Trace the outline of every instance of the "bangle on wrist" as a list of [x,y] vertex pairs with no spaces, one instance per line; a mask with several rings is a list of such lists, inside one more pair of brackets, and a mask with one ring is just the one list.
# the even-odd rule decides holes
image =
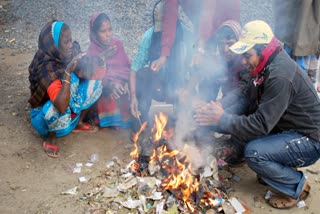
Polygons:
[[66,83],[70,84],[70,81],[64,79],[63,81],[62,79],[62,82],[66,82]]

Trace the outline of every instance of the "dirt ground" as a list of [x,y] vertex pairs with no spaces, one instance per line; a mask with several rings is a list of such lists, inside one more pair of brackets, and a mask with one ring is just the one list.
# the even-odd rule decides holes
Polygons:
[[[68,169],[78,162],[86,163],[90,156],[95,153],[99,154],[99,162],[89,170],[81,174],[92,178],[105,168],[104,163],[116,155],[119,159],[129,158],[130,144],[127,131],[102,130],[96,133],[85,133],[71,134],[63,139],[60,148],[60,157],[56,159],[49,158],[43,151],[41,145],[42,140],[32,128],[30,124],[27,102],[29,95],[28,68],[34,53],[23,53],[8,49],[0,49],[0,123],[0,213],[85,213],[85,203],[81,201],[79,196],[64,196],[59,193],[75,186],[79,186],[81,194],[81,185],[78,180],[79,174],[71,174]],[[268,188],[257,183],[255,175],[247,166],[237,168],[233,171],[240,177],[240,181],[234,182],[232,195],[236,196],[248,206],[252,213],[319,213],[320,207],[320,182],[320,174],[312,174],[306,170],[320,171],[320,162],[310,167],[301,169],[308,176],[308,180],[312,187],[311,197],[306,200],[307,208],[294,208],[290,210],[277,210],[272,208],[265,203],[263,198]]]

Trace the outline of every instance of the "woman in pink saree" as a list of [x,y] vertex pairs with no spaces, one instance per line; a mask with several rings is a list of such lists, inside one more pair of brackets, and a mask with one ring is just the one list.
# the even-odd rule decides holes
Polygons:
[[90,56],[97,56],[106,52],[113,53],[105,59],[107,72],[106,73],[102,80],[103,92],[96,104],[94,112],[94,120],[100,127],[127,128],[131,127],[132,121],[132,117],[130,112],[129,91],[128,82],[129,84],[130,66],[130,62],[128,57],[120,40],[114,37],[113,36],[111,21],[105,13],[100,13],[92,17],[90,21],[90,39],[91,43],[87,51]]

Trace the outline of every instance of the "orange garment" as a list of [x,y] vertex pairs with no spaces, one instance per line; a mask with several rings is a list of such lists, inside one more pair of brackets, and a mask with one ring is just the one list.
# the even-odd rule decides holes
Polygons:
[[51,83],[47,89],[47,92],[49,96],[51,102],[55,102],[54,101],[59,93],[62,87],[62,83],[61,80],[57,79]]

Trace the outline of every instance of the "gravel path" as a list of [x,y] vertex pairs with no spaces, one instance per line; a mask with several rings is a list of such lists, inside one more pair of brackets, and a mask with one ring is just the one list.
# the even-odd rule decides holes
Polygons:
[[[88,45],[88,23],[91,15],[101,12],[106,12],[110,17],[112,22],[115,35],[122,40],[130,58],[134,56],[138,42],[145,30],[151,26],[151,13],[153,5],[158,0],[63,0],[0,0],[0,48],[10,47],[16,49],[21,52],[28,51],[35,51],[37,46],[37,37],[42,26],[48,21],[54,18],[66,21],[72,29],[74,39],[80,42],[84,51]],[[270,1],[258,0],[253,1],[247,0],[241,0],[241,22],[244,23],[250,20],[257,19],[262,19],[268,21],[272,26],[273,18]]]

